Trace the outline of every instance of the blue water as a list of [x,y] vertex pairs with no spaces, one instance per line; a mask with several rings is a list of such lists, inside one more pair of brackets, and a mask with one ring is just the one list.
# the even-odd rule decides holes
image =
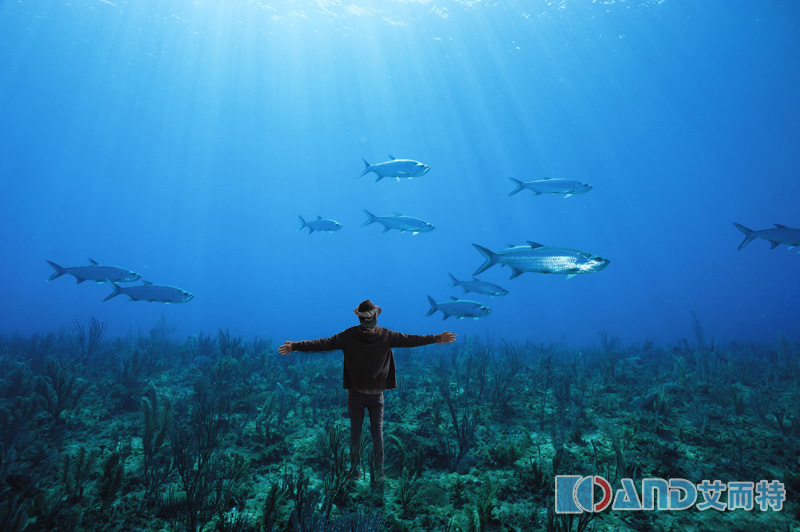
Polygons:
[[[797,339],[800,254],[758,239],[737,252],[743,236],[731,223],[762,230],[776,223],[799,228],[798,82],[800,9],[795,2],[664,1],[660,2],[328,2],[1,0],[0,5],[0,243],[0,333],[50,331],[96,316],[115,334],[149,330],[163,314],[184,335],[230,327],[232,334],[295,340],[327,336],[355,323],[351,310],[367,297],[385,309],[380,323],[398,331],[425,334],[450,329],[462,335],[582,345],[596,342],[598,330],[620,336],[625,343],[648,340],[671,345],[692,334],[694,310],[708,337],[773,343],[779,331]],[[462,291],[447,288],[450,273],[467,280],[483,261],[472,243],[497,250],[527,241],[588,251],[612,260],[603,272],[573,277],[527,273],[510,281],[508,268],[493,267],[480,276],[511,291],[506,297],[466,296],[493,307],[491,315],[480,320],[440,321],[441,314],[426,318],[428,294],[440,302]],[[52,272],[45,259],[67,266],[88,265],[88,258],[140,272],[150,282],[178,286],[196,295],[189,303],[177,305],[102,299],[112,291],[106,284],[75,284],[71,276],[45,282]],[[366,161],[382,162],[390,155],[429,163],[431,172],[411,181],[356,179]],[[529,182],[545,175],[591,183],[592,192],[568,198],[521,193],[511,197],[511,176]],[[430,221],[437,229],[419,236],[361,226],[364,208],[382,216],[398,212]],[[297,232],[298,216],[333,218],[345,226],[337,233]]]

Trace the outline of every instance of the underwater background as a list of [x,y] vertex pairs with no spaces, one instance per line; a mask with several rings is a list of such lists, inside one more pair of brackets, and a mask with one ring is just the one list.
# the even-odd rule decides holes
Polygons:
[[[797,250],[757,238],[745,247],[735,222],[753,230],[800,226],[798,164],[799,5],[793,2],[693,1],[438,1],[0,0],[0,398],[0,530],[344,530],[346,518],[369,530],[657,530],[797,530],[800,451],[800,318]],[[380,325],[409,334],[458,333],[456,344],[396,351],[401,389],[386,393],[387,493],[333,488],[347,420],[339,354],[278,356],[281,342],[330,336],[356,323],[351,310],[366,298],[383,308]],[[787,484],[787,507],[780,512],[607,512],[586,526],[547,516],[555,474],[738,480],[778,479]],[[611,260],[606,269],[572,278],[492,267],[478,277],[509,291],[495,298],[449,286],[451,277],[468,281],[485,260],[472,244],[498,251],[530,242],[584,251]],[[51,280],[51,261],[63,267],[88,266],[91,260],[132,270],[151,283],[178,287],[195,297],[180,305],[112,298],[109,283],[77,283],[68,275]],[[485,318],[440,321],[426,295],[441,303],[458,296],[492,308]],[[362,176],[365,162],[384,163],[394,156],[431,166],[414,179]],[[548,178],[576,180],[593,188],[571,196],[514,191],[512,178],[527,182]],[[436,226],[417,235],[367,224],[365,210],[379,216],[408,215]],[[223,471],[204,481],[226,493],[196,501],[178,467],[182,455],[189,471]],[[300,219],[333,219],[343,226],[334,232],[300,230]],[[204,441],[190,427],[216,427],[215,437]]]

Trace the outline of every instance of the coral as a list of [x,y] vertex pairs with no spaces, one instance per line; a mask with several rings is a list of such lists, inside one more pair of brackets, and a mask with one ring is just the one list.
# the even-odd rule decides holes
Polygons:
[[144,497],[148,500],[164,485],[172,469],[172,463],[165,450],[165,444],[172,425],[172,403],[170,399],[159,395],[152,383],[147,388],[141,402],[142,426],[143,476],[145,488]]
[[105,334],[106,328],[106,324],[98,320],[92,316],[89,323],[88,333],[82,324],[75,320],[73,325],[75,330],[84,360],[90,359],[98,347],[100,342]]
[[218,485],[230,479],[232,470],[218,454],[218,449],[223,439],[227,425],[225,415],[220,405],[209,398],[203,389],[203,393],[195,393],[192,398],[188,413],[184,414],[185,418],[174,423],[169,434],[169,443],[173,458],[173,464],[179,478],[179,482],[186,499],[179,505],[184,525],[191,530],[201,530],[220,511]]
[[62,483],[69,500],[73,502],[80,500],[83,496],[86,485],[96,466],[97,452],[93,450],[88,452],[85,446],[81,446],[75,455],[68,455],[63,458],[61,472],[61,477]]
[[116,500],[123,481],[124,469],[119,452],[113,451],[107,455],[103,461],[101,478],[98,488],[98,496],[102,503],[101,510],[105,510],[108,506]]
[[46,366],[46,376],[37,378],[35,386],[35,390],[39,397],[40,404],[53,418],[58,423],[62,421],[62,413],[75,407],[90,385],[87,381],[78,378],[67,370],[55,359],[48,359]]

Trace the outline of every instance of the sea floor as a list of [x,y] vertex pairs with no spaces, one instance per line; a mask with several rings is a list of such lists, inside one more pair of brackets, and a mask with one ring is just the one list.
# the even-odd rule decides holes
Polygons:
[[[27,337],[0,335],[0,531],[131,531],[326,531],[333,530],[440,531],[800,531],[800,348],[781,336],[775,346],[732,345],[624,346],[602,333],[597,347],[574,350],[563,345],[485,343],[471,337],[454,344],[395,350],[399,387],[384,392],[385,481],[375,478],[368,415],[363,428],[360,478],[351,481],[347,391],[342,389],[342,353],[279,355],[271,340],[239,338],[224,331],[180,340],[157,328],[147,336],[94,340],[70,331]],[[707,481],[754,482],[750,511],[746,499],[719,493],[719,509],[703,509],[704,492],[686,509],[621,510],[613,505],[597,513],[568,516],[554,513],[556,475],[600,476],[616,492],[630,481],[642,498],[642,479],[686,479],[694,485]]]

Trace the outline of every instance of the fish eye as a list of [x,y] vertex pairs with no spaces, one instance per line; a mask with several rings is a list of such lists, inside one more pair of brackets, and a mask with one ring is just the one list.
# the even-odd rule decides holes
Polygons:
[[595,262],[601,262],[604,260],[600,257],[596,257],[594,258]]

